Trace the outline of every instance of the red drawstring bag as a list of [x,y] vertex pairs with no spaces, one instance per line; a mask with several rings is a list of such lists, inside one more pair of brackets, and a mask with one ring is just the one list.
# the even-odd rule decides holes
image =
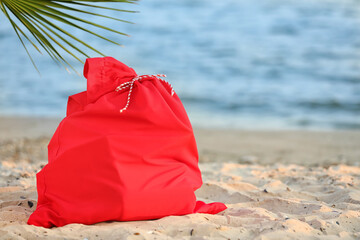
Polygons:
[[84,69],[84,75],[87,79],[87,91],[70,96],[68,101],[67,114],[58,127],[48,146],[48,163],[37,175],[38,204],[35,211],[28,220],[28,224],[46,227],[61,226],[72,223],[92,224],[104,221],[123,221],[156,219],[171,215],[183,215],[197,212],[215,214],[227,208],[223,203],[206,204],[196,200],[194,191],[202,185],[201,173],[198,167],[198,154],[192,128],[183,105],[169,83],[153,75],[138,76],[134,70],[111,57],[87,59]]

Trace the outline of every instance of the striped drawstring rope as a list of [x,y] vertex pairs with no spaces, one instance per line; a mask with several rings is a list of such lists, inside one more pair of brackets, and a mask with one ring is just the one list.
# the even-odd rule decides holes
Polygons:
[[129,106],[132,92],[135,81],[141,81],[142,79],[149,78],[155,78],[161,81],[166,83],[170,86],[171,90],[171,94],[172,96],[174,95],[174,91],[170,83],[169,83],[165,80],[159,77],[166,77],[166,75],[164,74],[156,74],[154,75],[143,75],[134,77],[132,80],[127,82],[123,83],[116,88],[115,91],[120,91],[124,89],[129,88],[129,94],[128,92],[127,102],[125,106],[121,109],[120,108],[120,113],[121,113],[126,110]]

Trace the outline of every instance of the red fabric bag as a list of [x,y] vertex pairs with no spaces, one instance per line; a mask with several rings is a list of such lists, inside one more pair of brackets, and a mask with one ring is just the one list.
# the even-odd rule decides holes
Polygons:
[[198,167],[198,153],[192,128],[182,103],[169,83],[153,75],[138,76],[133,69],[110,57],[87,59],[84,69],[84,75],[87,79],[87,91],[70,96],[68,102],[67,115],[59,125],[48,146],[48,163],[37,175],[38,204],[35,211],[28,220],[28,224],[45,227],[60,226],[72,223],[92,224],[104,221],[122,221],[155,219],[171,215],[182,215],[197,212],[215,214],[227,208],[223,203],[206,204],[196,200],[194,191],[202,185],[201,173]]

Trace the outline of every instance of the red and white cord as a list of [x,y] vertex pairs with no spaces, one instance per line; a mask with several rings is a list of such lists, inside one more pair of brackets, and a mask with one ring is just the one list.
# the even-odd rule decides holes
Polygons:
[[132,80],[127,82],[123,83],[116,88],[115,91],[119,91],[123,90],[127,88],[130,88],[129,91],[126,104],[121,110],[120,108],[120,113],[121,113],[126,110],[129,107],[131,95],[133,90],[133,88],[135,81],[141,81],[142,79],[149,78],[155,78],[161,81],[166,83],[170,86],[171,90],[171,96],[175,95],[174,94],[174,92],[173,88],[170,83],[160,77],[166,77],[166,75],[164,74],[156,74],[154,75],[143,75],[134,77]]

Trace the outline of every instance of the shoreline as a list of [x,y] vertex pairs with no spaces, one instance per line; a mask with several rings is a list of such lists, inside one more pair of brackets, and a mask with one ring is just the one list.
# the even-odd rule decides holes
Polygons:
[[[360,131],[350,131],[338,130],[334,131],[292,130],[250,130],[228,129],[216,129],[194,128],[195,137],[198,147],[200,162],[234,162],[246,164],[259,164],[266,165],[278,163],[285,164],[298,164],[306,166],[328,166],[336,164],[343,164],[359,166],[360,162]],[[4,146],[9,148],[7,155],[11,155],[11,151],[16,151],[17,148],[26,153],[26,145],[32,146],[43,160],[47,158],[47,144],[61,120],[60,118],[16,117],[0,117],[0,140]],[[0,149],[0,158],[5,150]]]

